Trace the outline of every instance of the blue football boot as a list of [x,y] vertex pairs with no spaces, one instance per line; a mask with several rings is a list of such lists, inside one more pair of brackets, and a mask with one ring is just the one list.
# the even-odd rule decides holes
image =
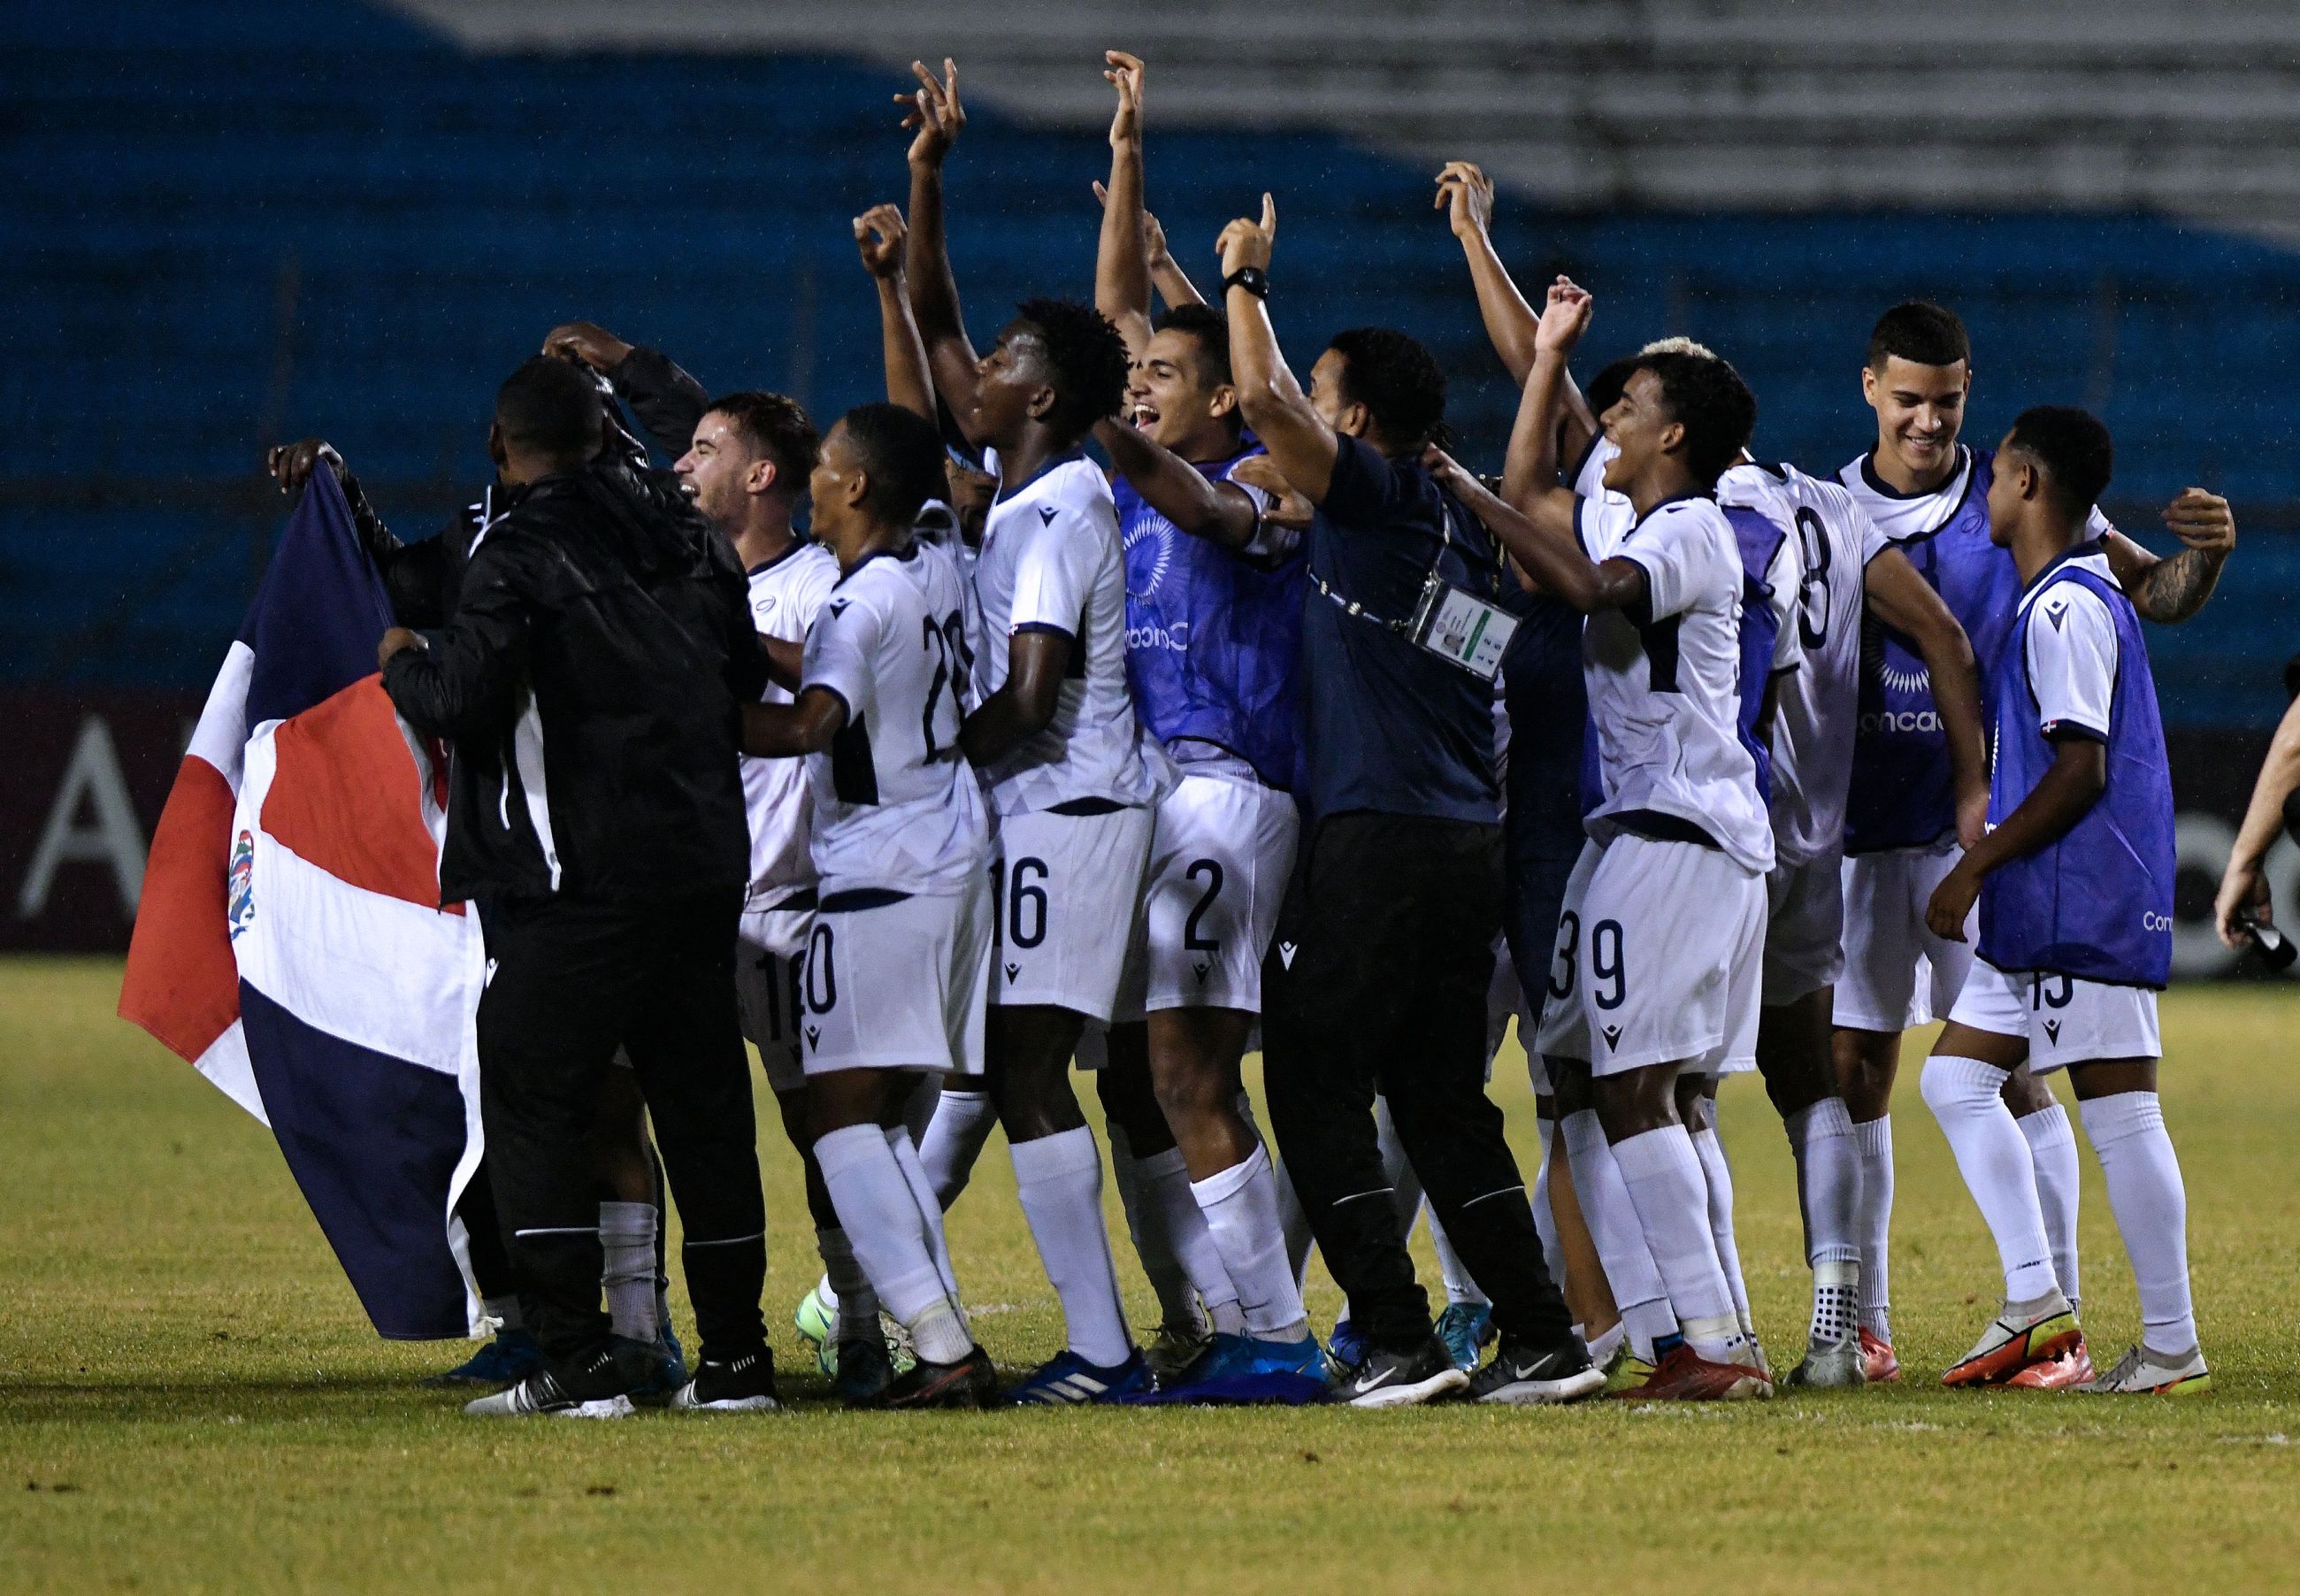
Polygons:
[[1113,1403],[1153,1391],[1154,1379],[1145,1356],[1137,1348],[1121,1365],[1106,1367],[1092,1365],[1067,1349],[1043,1365],[1006,1393],[1004,1400],[1010,1405],[1074,1405]]

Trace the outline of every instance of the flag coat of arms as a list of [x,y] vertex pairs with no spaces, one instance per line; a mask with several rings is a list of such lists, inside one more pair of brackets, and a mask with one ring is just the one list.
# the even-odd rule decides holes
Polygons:
[[374,670],[374,646],[393,614],[332,472],[317,467],[211,691],[155,831],[119,1007],[267,1125],[378,1333],[398,1340],[462,1336],[475,1324],[462,1233],[451,1210],[480,1152],[474,1019],[486,970],[477,916],[438,906],[438,864],[445,822],[438,753],[396,717]]

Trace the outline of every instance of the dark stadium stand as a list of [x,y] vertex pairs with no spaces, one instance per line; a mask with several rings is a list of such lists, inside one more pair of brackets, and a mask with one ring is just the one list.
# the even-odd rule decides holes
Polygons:
[[[401,531],[418,533],[479,479],[479,426],[495,380],[559,321],[581,315],[672,352],[712,386],[776,385],[827,411],[871,396],[877,371],[875,307],[848,240],[847,218],[904,184],[888,70],[847,59],[722,53],[465,56],[440,34],[349,0],[259,1],[219,9],[21,0],[0,17],[5,364],[0,371],[0,622],[12,636],[7,680],[202,686],[238,618],[279,504],[254,482],[261,445],[314,431],[338,441]],[[2187,727],[2263,725],[2280,706],[2276,672],[2296,640],[2280,595],[2300,587],[2300,464],[2284,380],[2300,350],[2300,256],[2234,234],[2137,214],[1541,213],[1504,196],[1496,238],[1522,283],[1570,269],[1600,297],[1595,355],[1680,330],[1712,342],[1740,364],[1761,398],[1760,451],[1829,471],[1866,441],[1855,373],[1869,321],[1891,299],[1921,293],[1959,307],[1977,338],[1979,391],[1969,437],[1988,442],[2022,405],[2049,398],[2099,407],[2121,442],[2112,510],[2145,536],[2155,503],[2196,480],[2237,499],[2248,538],[2239,570],[2204,625],[2151,634],[2169,718]],[[1458,248],[1430,206],[1427,172],[1320,131],[1234,135],[1154,126],[1150,191],[1187,268],[1210,287],[1214,231],[1270,188],[1282,217],[1271,309],[1303,367],[1329,331],[1368,321],[1396,322],[1434,344],[1455,376],[1454,418],[1473,464],[1496,465],[1513,398],[1479,332]],[[1096,213],[1088,186],[1107,163],[1098,134],[1037,130],[979,104],[952,174],[955,254],[979,338],[1025,292],[1088,290]]]

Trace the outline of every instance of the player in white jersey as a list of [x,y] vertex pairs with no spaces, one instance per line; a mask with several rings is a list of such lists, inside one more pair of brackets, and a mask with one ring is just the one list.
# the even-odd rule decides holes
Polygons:
[[1679,1329],[1659,1339],[1657,1366],[1644,1395],[1714,1399],[1769,1394],[1771,1383],[1741,1324],[1709,1215],[1708,1179],[1679,1108],[1679,1081],[1753,1056],[1758,1013],[1758,963],[1772,843],[1752,752],[1741,739],[1741,622],[1746,580],[1734,526],[1712,497],[1719,475],[1741,455],[1754,421],[1754,401],[1726,362],[1678,349],[1638,356],[1621,396],[1600,418],[1614,455],[1603,470],[1605,486],[1628,497],[1638,520],[1601,559],[1575,539],[1581,497],[1555,480],[1557,402],[1566,356],[1589,322],[1589,297],[1562,279],[1549,290],[1506,479],[1524,514],[1486,494],[1457,469],[1449,481],[1543,588],[1588,616],[1583,656],[1602,790],[1586,826],[1601,850],[1588,872],[1571,954],[1571,985],[1590,1033],[1590,1095]]
[[[1980,830],[1977,807],[1953,808],[1937,704],[1925,672],[1906,639],[1873,626],[1867,633],[1846,827],[1845,972],[1834,997],[1834,1060],[1856,1132],[1862,1163],[1862,1340],[1872,1379],[1898,1370],[1890,1345],[1887,1261],[1893,1174],[1889,1107],[1902,1031],[1947,1012],[1971,964],[1969,944],[1933,934],[1924,923],[1928,899]],[[1888,309],[1872,329],[1862,379],[1864,397],[1876,414],[1877,443],[1840,472],[1838,479],[1886,535],[1906,552],[1969,634],[1982,676],[1982,694],[2012,621],[2020,584],[2010,556],[1988,543],[1986,503],[1994,457],[1958,443],[1971,381],[1970,338],[1954,313],[1913,301]],[[2188,619],[2206,601],[2236,535],[2227,500],[2192,487],[2164,510],[2164,524],[2188,547],[2162,560],[2120,534],[2096,510],[2088,525],[2141,617],[2167,624]],[[2056,1099],[2025,1068],[2014,1073],[2004,1092],[2029,1142],[2062,1276],[2075,1298],[2078,1163],[2072,1129]],[[2059,1372],[2060,1383],[2076,1384],[2089,1375],[2080,1350]]]
[[[1008,1139],[1022,1207],[1064,1311],[1068,1345],[1012,1393],[1022,1403],[1098,1402],[1146,1392],[1150,1371],[1127,1328],[1101,1202],[1102,1157],[1070,1083],[1069,1068],[1085,1023],[1111,1018],[1159,800],[1172,768],[1138,732],[1124,670],[1125,582],[1111,487],[1079,448],[1093,424],[1120,409],[1127,382],[1127,348],[1114,327],[1093,307],[1055,300],[1028,300],[987,355],[978,357],[965,331],[944,241],[941,163],[963,123],[953,68],[945,82],[921,67],[906,123],[919,129],[911,148],[910,295],[938,392],[970,444],[996,459],[1000,483],[971,576],[980,632],[972,643],[981,704],[966,720],[962,747],[987,780],[999,823],[994,880],[998,928],[985,1083]],[[962,1169],[972,1130],[938,1112],[929,1141],[949,1141],[962,1156],[934,1160],[938,1168]]]
[[942,450],[932,423],[904,408],[879,403],[849,412],[825,439],[809,484],[818,532],[836,552],[841,574],[809,633],[795,703],[746,709],[745,750],[770,757],[804,754],[814,810],[811,858],[821,884],[803,967],[802,1064],[814,1157],[855,1256],[881,1302],[911,1335],[917,1364],[856,1405],[896,1408],[983,1405],[994,1394],[994,1371],[967,1327],[942,1232],[941,1210],[903,1116],[922,1074],[979,1074],[990,941],[989,824],[979,788],[957,746],[968,677],[963,650],[964,586],[948,556],[911,536],[919,508],[943,487]]
[[1796,1157],[1808,1261],[1814,1276],[1808,1351],[1787,1383],[1832,1388],[1861,1383],[1866,1375],[1857,1338],[1861,1254],[1857,1229],[1861,1169],[1853,1125],[1831,1067],[1829,1040],[1833,986],[1843,965],[1844,907],[1840,875],[1846,792],[1853,751],[1864,614],[1912,639],[1931,673],[1960,792],[1987,793],[1977,682],[1971,644],[1947,607],[1838,482],[1818,480],[1788,465],[1741,464],[1725,480],[1771,497],[1792,524],[1802,555],[1793,622],[1804,648],[1803,667],[1780,681],[1773,730],[1771,806],[1778,861],[1771,873],[1757,1061]]

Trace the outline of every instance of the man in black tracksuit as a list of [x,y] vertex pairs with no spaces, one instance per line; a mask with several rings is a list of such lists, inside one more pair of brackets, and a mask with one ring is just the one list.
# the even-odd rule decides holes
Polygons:
[[505,492],[468,549],[451,619],[430,644],[395,627],[379,649],[385,689],[410,724],[454,743],[447,836],[441,864],[443,901],[490,898],[490,977],[478,1013],[482,1107],[498,1216],[536,1309],[546,1368],[467,1412],[622,1411],[654,1366],[651,1349],[612,1338],[599,1304],[600,1243],[588,1141],[605,1071],[619,1046],[635,1066],[686,1227],[683,1259],[702,1342],[700,1365],[674,1406],[757,1408],[773,1405],[772,1373],[758,1306],[764,1269],[763,1217],[747,1065],[736,1019],[732,957],[749,847],[737,759],[737,704],[756,699],[766,673],[734,556],[662,472],[641,471],[602,444],[599,398],[590,378],[568,362],[538,357],[520,368],[499,392],[490,444]]

